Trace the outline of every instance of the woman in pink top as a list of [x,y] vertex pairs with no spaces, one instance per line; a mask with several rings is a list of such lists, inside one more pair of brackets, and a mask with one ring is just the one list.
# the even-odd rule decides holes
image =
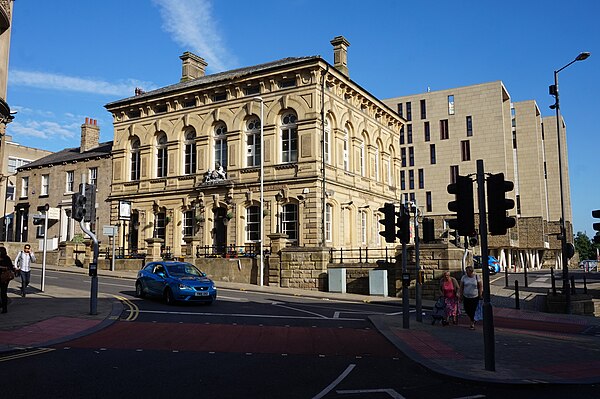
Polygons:
[[448,325],[451,317],[453,324],[457,324],[458,310],[458,293],[459,285],[456,279],[450,275],[449,271],[445,271],[440,283],[440,291],[445,300],[445,318],[442,322],[443,325]]

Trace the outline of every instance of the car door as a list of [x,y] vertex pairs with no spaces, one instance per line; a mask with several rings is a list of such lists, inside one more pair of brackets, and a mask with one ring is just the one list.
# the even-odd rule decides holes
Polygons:
[[154,267],[152,271],[148,273],[147,287],[151,294],[156,295],[160,295],[164,292],[164,288],[166,284],[165,273],[165,269],[163,264],[157,263]]

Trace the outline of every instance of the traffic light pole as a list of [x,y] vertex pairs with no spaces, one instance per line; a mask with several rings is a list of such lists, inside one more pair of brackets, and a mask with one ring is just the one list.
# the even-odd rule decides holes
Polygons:
[[[90,230],[86,228],[84,218],[79,223],[82,231],[88,235],[92,239],[93,243],[93,260],[89,267],[89,274],[91,278],[90,307],[90,315],[97,315],[98,280],[97,275],[97,265],[99,254],[99,244],[96,235]],[[80,194],[85,195],[85,190],[86,184],[80,184]],[[85,180],[85,174],[82,174],[82,182],[86,181]],[[93,207],[96,205],[92,202],[91,205]]]
[[415,251],[416,277],[416,288],[415,292],[416,308],[416,322],[422,322],[422,283],[420,265],[420,244],[418,226],[419,226],[418,219],[418,214],[419,212],[416,203],[414,203],[414,229]]
[[[406,280],[406,277],[408,273],[407,268],[407,244],[402,241],[402,270],[403,274],[402,289],[403,318],[403,329],[409,329],[410,321],[410,312],[409,291],[409,287]],[[404,207],[404,204],[400,205]]]
[[489,267],[487,267],[488,257],[489,253],[488,248],[488,236],[486,216],[485,174],[483,160],[477,160],[477,186],[479,213],[479,225],[481,244],[482,257],[483,291],[483,324],[484,346],[484,353],[485,369],[489,371],[495,371],[495,350],[493,312],[490,294],[490,284]]
[[[41,287],[41,291],[44,292],[45,288],[46,265],[47,243],[48,221],[48,209],[45,209],[44,222],[44,230],[43,249],[42,272]],[[47,203],[45,207],[48,207]]]

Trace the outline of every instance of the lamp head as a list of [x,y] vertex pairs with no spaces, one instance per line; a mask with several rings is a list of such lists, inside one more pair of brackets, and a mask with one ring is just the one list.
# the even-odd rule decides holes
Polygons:
[[588,58],[591,54],[590,52],[582,52],[577,56],[575,60],[578,61],[582,61]]

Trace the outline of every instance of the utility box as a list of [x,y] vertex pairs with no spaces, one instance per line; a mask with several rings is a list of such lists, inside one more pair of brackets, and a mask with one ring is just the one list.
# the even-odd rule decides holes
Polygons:
[[346,293],[346,268],[333,268],[328,270],[328,291],[331,292],[342,293]]
[[377,295],[387,297],[388,295],[388,285],[387,270],[369,270],[369,295]]

